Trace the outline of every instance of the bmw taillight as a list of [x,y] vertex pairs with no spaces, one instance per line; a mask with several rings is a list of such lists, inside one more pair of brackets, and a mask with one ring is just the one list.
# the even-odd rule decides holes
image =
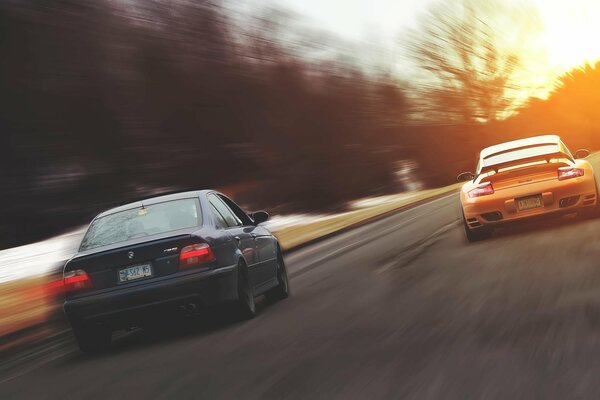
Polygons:
[[180,253],[179,260],[179,264],[181,268],[184,268],[209,263],[215,260],[215,257],[213,252],[209,245],[205,243],[198,244],[194,244],[183,248]]
[[468,192],[469,197],[472,198],[488,195],[494,194],[494,190],[492,185],[491,182],[486,182],[481,184],[477,187],[473,189]]
[[583,176],[584,174],[584,170],[579,168],[567,167],[562,167],[558,168],[558,179],[560,180],[564,180]]
[[92,283],[86,271],[79,269],[75,270],[69,271],[64,272],[63,280],[64,288],[66,292],[70,292],[82,290],[87,289],[92,287]]

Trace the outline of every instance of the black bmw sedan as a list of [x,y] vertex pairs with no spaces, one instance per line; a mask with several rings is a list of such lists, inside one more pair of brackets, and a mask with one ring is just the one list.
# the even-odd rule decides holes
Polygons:
[[278,241],[267,229],[259,225],[269,218],[264,210],[248,214],[223,194],[210,190],[204,190],[156,197],[118,207],[99,214],[91,223],[81,243],[78,253],[64,265],[64,283],[66,294],[64,309],[81,350],[85,352],[98,351],[110,345],[113,330],[141,325],[146,321],[157,318],[158,311],[167,311],[189,305],[200,306],[229,302],[240,318],[252,318],[255,314],[254,297],[264,294],[272,301],[288,297],[289,289],[286,269]]

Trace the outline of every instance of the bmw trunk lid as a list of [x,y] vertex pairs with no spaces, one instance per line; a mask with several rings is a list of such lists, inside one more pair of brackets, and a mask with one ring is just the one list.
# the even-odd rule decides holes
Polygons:
[[153,240],[142,241],[138,240],[110,247],[96,249],[78,254],[65,265],[65,271],[82,270],[88,274],[92,284],[91,288],[84,291],[66,294],[70,297],[78,297],[123,286],[138,285],[175,273],[179,271],[179,253],[182,248],[198,241],[196,237],[190,233],[180,231],[166,237],[159,237]]

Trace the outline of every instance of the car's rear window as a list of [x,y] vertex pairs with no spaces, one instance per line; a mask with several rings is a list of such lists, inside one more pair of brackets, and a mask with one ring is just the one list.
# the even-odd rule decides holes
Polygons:
[[137,238],[147,237],[181,229],[194,227],[201,225],[201,216],[199,202],[194,198],[188,198],[147,205],[114,213],[95,219],[91,224],[81,243],[80,251],[109,245]]

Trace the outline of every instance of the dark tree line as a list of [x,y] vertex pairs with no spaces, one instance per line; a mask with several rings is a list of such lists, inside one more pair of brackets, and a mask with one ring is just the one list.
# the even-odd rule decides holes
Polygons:
[[364,70],[357,63],[343,59],[330,39],[320,39],[319,32],[300,32],[285,36],[279,30],[287,16],[274,11],[252,16],[233,15],[222,2],[140,0],[127,2],[103,0],[8,0],[0,3],[0,117],[1,145],[0,248],[35,240],[85,221],[104,207],[164,191],[211,187],[227,187],[251,207],[275,207],[284,211],[332,208],[351,198],[389,190],[392,182],[391,164],[403,155],[398,145],[407,106],[403,91],[387,74]]

